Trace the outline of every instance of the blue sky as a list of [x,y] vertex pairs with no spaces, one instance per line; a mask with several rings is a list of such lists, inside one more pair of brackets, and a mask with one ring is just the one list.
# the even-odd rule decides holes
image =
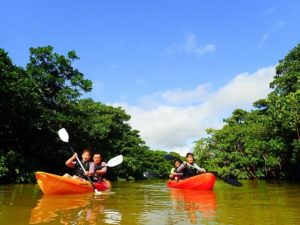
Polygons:
[[65,54],[70,50],[75,50],[81,59],[74,64],[89,79],[94,82],[94,90],[88,96],[95,100],[114,105],[121,105],[132,117],[131,123],[133,127],[140,130],[142,136],[150,147],[156,149],[175,150],[183,154],[192,149],[193,141],[204,135],[206,127],[221,127],[223,117],[228,117],[234,108],[243,108],[250,109],[253,101],[266,96],[269,91],[268,84],[274,75],[274,66],[300,41],[300,4],[297,0],[285,1],[177,1],[173,0],[163,1],[73,1],[54,0],[50,1],[10,1],[0,1],[1,12],[0,17],[1,32],[0,39],[0,47],[5,49],[17,65],[25,66],[28,61],[30,47],[52,45],[58,53]]

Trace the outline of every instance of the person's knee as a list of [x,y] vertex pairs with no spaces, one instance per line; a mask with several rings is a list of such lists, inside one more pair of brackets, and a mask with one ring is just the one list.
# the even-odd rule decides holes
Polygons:
[[81,178],[75,175],[74,174],[72,178],[76,180],[81,180]]
[[67,173],[62,176],[64,177],[71,178],[71,175]]

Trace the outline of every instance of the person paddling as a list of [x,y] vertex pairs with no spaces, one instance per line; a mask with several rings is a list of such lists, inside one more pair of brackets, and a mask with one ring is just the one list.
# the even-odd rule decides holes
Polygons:
[[94,167],[94,178],[93,176],[94,181],[102,181],[105,177],[107,170],[107,166],[105,162],[104,163],[103,158],[101,154],[102,153],[95,153],[93,157]]
[[109,181],[107,179],[106,181],[107,164],[103,161],[103,157],[102,157],[101,153],[95,153],[93,157],[94,169],[94,176],[93,178],[94,182],[105,182],[107,186],[107,188],[110,188],[111,185]]
[[94,165],[91,161],[90,163],[91,153],[92,152],[88,149],[84,149],[82,153],[82,158],[81,162],[85,170],[85,173],[83,170],[76,159],[77,155],[77,153],[74,153],[73,156],[68,159],[65,163],[68,167],[74,169],[73,176],[69,175],[70,174],[65,174],[64,177],[71,177],[75,179],[86,179],[88,175],[90,177],[94,176]]
[[174,167],[171,169],[170,176],[169,174],[170,179],[173,179],[179,181],[177,180],[182,179],[182,173],[180,173],[177,171],[180,166],[181,166],[182,162],[183,161],[179,159],[175,159],[174,163],[175,161],[175,163]]
[[205,169],[200,167],[195,163],[194,162],[194,155],[191,153],[187,153],[186,158],[187,161],[182,164],[177,170],[179,173],[183,173],[183,178],[186,178],[194,176],[201,173],[205,173],[206,171]]

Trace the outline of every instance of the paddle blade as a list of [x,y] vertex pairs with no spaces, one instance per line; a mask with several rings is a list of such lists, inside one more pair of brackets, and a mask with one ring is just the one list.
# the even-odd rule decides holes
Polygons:
[[218,175],[218,173],[214,171],[210,171],[210,173],[212,173],[217,177],[218,177],[224,181],[224,182],[236,187],[241,187],[242,185],[243,184],[236,179],[231,177],[225,177]]
[[123,156],[121,155],[119,155],[109,160],[107,164],[108,167],[113,167],[118,165],[122,163],[123,161]]
[[243,184],[234,178],[228,177],[224,177],[220,179],[224,180],[223,181],[233,186],[237,187],[241,187],[242,185]]
[[69,139],[69,136],[65,128],[61,128],[58,132],[58,134],[61,140],[64,142],[68,143]]

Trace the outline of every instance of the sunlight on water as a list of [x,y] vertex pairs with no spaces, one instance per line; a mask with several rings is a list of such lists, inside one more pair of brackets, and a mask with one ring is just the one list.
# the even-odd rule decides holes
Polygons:
[[6,185],[0,186],[0,225],[17,224],[129,224],[152,224],[156,225],[163,224],[210,224],[214,225],[229,224],[245,225],[250,224],[260,225],[273,224],[300,224],[300,195],[299,191],[300,185],[291,183],[258,181],[244,181],[242,187],[235,187],[218,180],[213,191],[199,191],[172,189],[168,189],[163,180],[149,180],[145,181],[113,183],[113,192],[104,192],[101,196],[96,196],[92,193],[76,195],[44,196],[36,185]]

